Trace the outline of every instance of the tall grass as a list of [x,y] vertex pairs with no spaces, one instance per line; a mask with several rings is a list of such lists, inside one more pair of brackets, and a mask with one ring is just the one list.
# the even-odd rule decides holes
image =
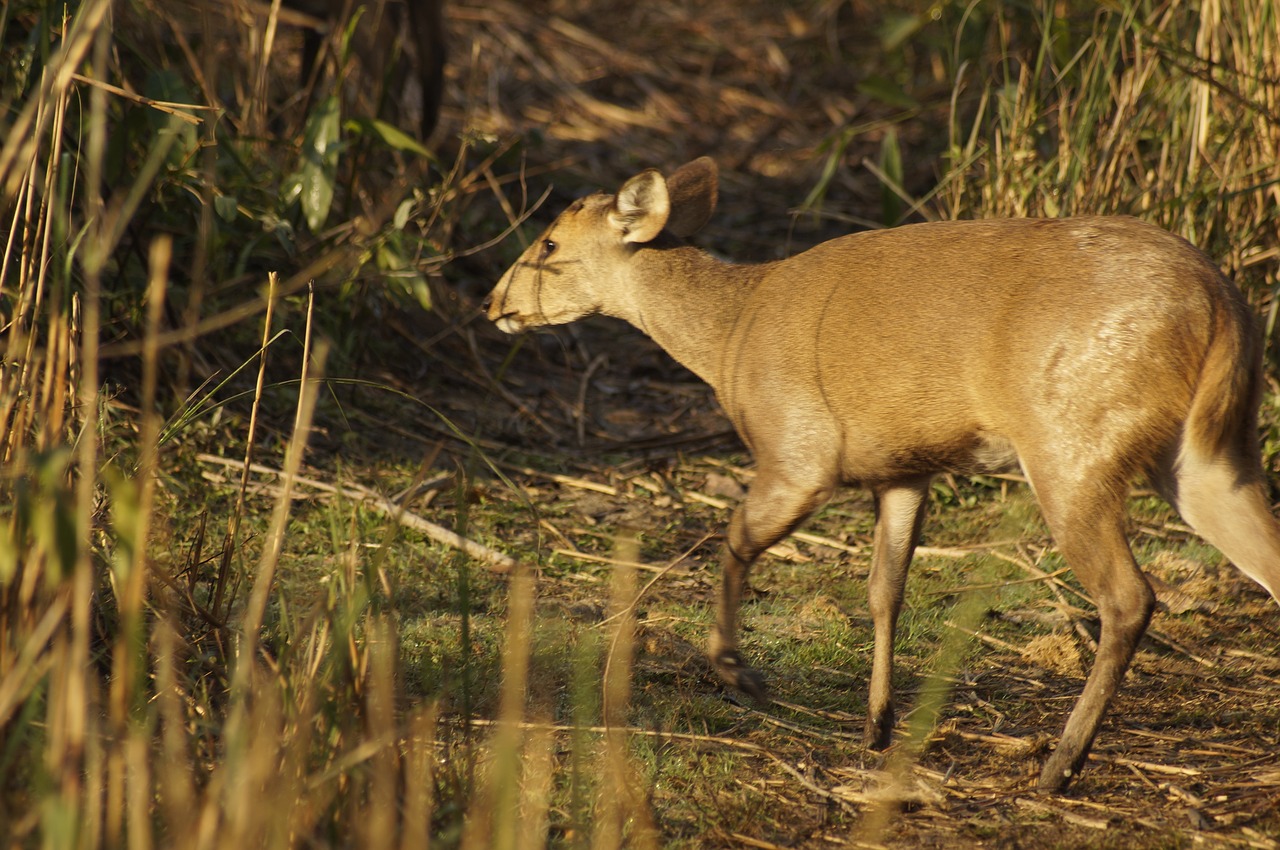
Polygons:
[[[186,128],[218,109],[218,103],[161,104],[123,92],[111,77],[124,50],[114,39],[113,14],[138,13],[137,7],[90,0],[58,11],[53,4],[6,4],[0,20],[7,64],[0,94],[0,206],[6,223],[0,286],[3,343],[0,380],[0,847],[282,847],[317,841],[375,847],[428,845],[439,748],[432,705],[401,713],[396,704],[397,643],[391,622],[340,603],[298,617],[296,643],[263,648],[264,624],[276,593],[273,573],[285,548],[292,505],[289,486],[306,449],[326,345],[311,346],[312,312],[306,312],[295,415],[272,521],[254,564],[237,531],[245,503],[234,508],[215,577],[202,581],[204,526],[187,553],[165,551],[158,529],[173,506],[159,504],[157,481],[168,463],[160,442],[185,412],[161,401],[164,343],[267,312],[258,358],[265,363],[277,294],[241,303],[195,328],[165,328],[167,294],[185,294],[188,325],[197,325],[204,283],[187,276],[194,253],[210,274],[226,268],[209,257],[210,206],[239,187],[199,161]],[[101,339],[120,337],[123,328],[135,359],[109,363],[114,380],[130,380],[130,405],[105,391]],[[168,235],[184,222],[156,214],[182,204],[190,187],[203,199],[197,245]],[[286,293],[323,269],[351,262],[348,248],[319,246],[324,256],[280,288]],[[240,212],[234,198],[216,207],[233,225]],[[254,396],[254,414],[265,390],[260,376]],[[357,246],[371,255],[389,243]],[[174,278],[176,250],[185,274]]]
[[[329,343],[312,341],[316,311],[285,308],[286,298],[326,271],[339,268],[338,300],[354,297],[362,262],[375,267],[414,301],[430,301],[419,267],[436,261],[407,233],[415,209],[430,223],[451,227],[449,200],[466,196],[456,185],[438,187],[433,207],[401,171],[385,220],[342,225],[307,246],[319,256],[283,282],[264,270],[250,285],[264,296],[215,303],[220,273],[243,280],[302,244],[296,226],[326,227],[324,209],[275,207],[261,198],[264,178],[279,188],[315,180],[329,212],[341,212],[343,175],[332,156],[292,174],[295,136],[307,143],[338,126],[334,96],[322,97],[311,114],[267,116],[263,90],[274,21],[245,35],[254,47],[238,81],[260,94],[216,132],[206,124],[220,108],[199,57],[135,54],[115,40],[113,16],[149,10],[145,5],[91,0],[49,17],[50,4],[6,5],[0,25],[8,35],[22,24],[27,46],[4,57],[30,74],[4,76],[0,170],[6,238],[0,280],[4,343],[0,372],[0,825],[0,847],[257,848],[326,845],[380,848],[541,846],[547,838],[554,752],[550,733],[524,727],[534,597],[532,579],[523,571],[511,580],[501,706],[494,736],[470,730],[471,705],[442,723],[435,699],[405,704],[395,610],[373,604],[362,574],[379,570],[356,547],[335,591],[313,606],[295,611],[275,580],[293,523],[292,483],[305,455]],[[249,468],[267,407],[293,386],[295,415],[284,431],[283,476],[268,517],[253,517],[259,536],[249,545],[245,478],[225,517],[197,512],[196,528],[166,528],[175,505],[157,484],[175,465],[183,431],[216,408],[223,385],[212,377],[180,404],[161,401],[175,376],[207,364],[212,350],[192,342],[222,327],[234,344],[258,337],[245,362],[219,361],[234,376],[257,362],[247,427],[239,436]],[[129,95],[111,77],[121,56],[164,65],[168,87],[189,103]],[[268,357],[289,334],[303,340],[294,380],[266,379]],[[348,138],[348,144],[384,142],[383,160],[416,154],[416,145],[381,126],[377,139]],[[614,846],[626,830],[627,807],[597,846]],[[123,400],[105,384],[108,373],[131,384]],[[491,179],[489,158],[469,179]],[[219,151],[200,154],[199,133]],[[460,682],[472,679],[464,651]]]
[[[945,169],[935,197],[942,217],[1102,214],[1120,213],[1140,216],[1181,234],[1221,261],[1224,269],[1261,297],[1276,287],[1280,241],[1280,10],[1272,0],[1197,3],[1041,4],[1034,16],[1017,4],[969,4],[954,20],[952,61],[956,76]],[[977,40],[984,46],[978,56],[965,56],[963,44]]]
[[[556,776],[560,729],[529,708],[530,639],[536,628],[534,585],[526,573],[510,580],[499,708],[492,728],[471,708],[442,716],[442,701],[404,699],[397,621],[359,589],[371,556],[353,547],[341,590],[300,611],[281,595],[275,573],[290,542],[291,486],[307,447],[327,346],[306,346],[296,358],[283,478],[262,537],[250,548],[236,530],[246,502],[210,522],[159,535],[167,517],[156,482],[175,463],[164,447],[190,407],[165,403],[166,355],[185,351],[176,372],[199,372],[206,353],[180,347],[219,326],[256,340],[244,356],[261,365],[284,326],[310,340],[313,312],[269,310],[326,270],[372,264],[403,282],[403,296],[426,298],[418,267],[435,261],[406,233],[403,212],[430,205],[403,186],[371,240],[358,244],[354,225],[307,244],[317,255],[268,296],[246,298],[207,314],[218,283],[263,290],[271,262],[298,250],[302,216],[264,200],[263,173],[281,190],[299,151],[262,139],[271,117],[254,110],[232,117],[218,154],[209,150],[211,116],[228,107],[200,82],[207,62],[166,59],[173,95],[166,104],[126,98],[110,78],[121,49],[111,15],[147,7],[87,0],[51,17],[48,4],[8,4],[0,14],[0,35],[35,21],[0,83],[0,207],[5,227],[0,303],[0,846],[66,848],[541,846],[550,840],[581,847],[658,846],[661,823],[648,811],[642,776],[628,758],[626,733],[635,586],[619,572],[604,642],[580,645],[570,760],[571,788]],[[1200,3],[1045,4],[1039,17],[1014,4],[943,4],[955,80],[945,164],[932,201],[945,216],[1129,212],[1155,220],[1205,246],[1262,301],[1271,297],[1280,253],[1280,25],[1272,2]],[[272,48],[261,32],[237,85],[261,88]],[[332,122],[329,99],[312,113],[282,118],[304,140]],[[556,796],[566,797],[576,828],[553,833],[549,814]],[[126,402],[104,390],[106,371],[133,384]],[[193,198],[200,203],[169,220],[157,215]],[[261,380],[252,392],[256,410],[267,390]]]

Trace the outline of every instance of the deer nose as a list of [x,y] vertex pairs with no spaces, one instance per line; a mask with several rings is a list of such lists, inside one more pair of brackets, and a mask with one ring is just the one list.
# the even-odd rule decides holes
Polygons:
[[492,294],[485,296],[482,302],[481,307],[482,311],[487,314],[491,307],[493,299]]

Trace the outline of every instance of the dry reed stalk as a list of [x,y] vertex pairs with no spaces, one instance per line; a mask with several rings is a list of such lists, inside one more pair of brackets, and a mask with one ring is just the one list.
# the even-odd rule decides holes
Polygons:
[[[68,375],[57,368],[69,346],[65,336],[66,324],[60,311],[50,312],[47,332],[44,381],[38,388],[36,377],[39,362],[40,320],[50,262],[50,241],[58,206],[51,202],[58,179],[63,127],[67,105],[67,91],[62,90],[53,101],[36,101],[36,125],[51,125],[49,157],[39,159],[41,137],[30,140],[35,145],[14,199],[12,220],[0,270],[0,294],[4,293],[10,270],[17,270],[13,286],[17,304],[7,318],[6,362],[0,363],[0,461],[17,462],[27,441],[34,437],[38,450],[48,450],[59,435],[68,395]],[[36,431],[33,427],[37,421],[43,426]]]
[[[108,233],[100,216],[103,207],[102,176],[107,131],[105,94],[95,89],[89,95],[85,191],[90,208],[98,214],[90,225],[83,246],[83,272],[82,330],[79,341],[80,380],[77,388],[79,438],[73,456],[74,522],[74,552],[62,551],[62,570],[70,570],[58,592],[70,594],[69,619],[53,639],[53,663],[48,704],[49,741],[46,756],[54,789],[48,801],[64,811],[79,814],[72,828],[78,839],[93,845],[102,840],[105,769],[100,737],[99,693],[90,664],[93,633],[95,567],[90,546],[97,519],[99,439],[99,380],[98,341],[101,328],[101,273],[106,261]],[[105,68],[109,43],[106,31],[98,29],[91,35],[95,63]]]
[[379,740],[385,743],[369,760],[366,814],[358,824],[363,846],[369,848],[393,848],[396,843],[400,759],[396,743],[395,678],[398,656],[398,643],[393,621],[379,615],[369,623],[364,645],[369,661],[364,687],[364,731],[370,740]]
[[905,805],[932,801],[941,797],[937,787],[919,777],[917,767],[927,742],[934,733],[957,680],[957,671],[963,667],[970,644],[967,638],[977,634],[976,629],[988,609],[989,593],[978,592],[966,596],[957,604],[949,630],[933,660],[930,672],[921,689],[916,705],[909,715],[907,737],[894,746],[887,757],[880,786],[871,793],[872,807],[854,832],[861,840],[875,845],[884,841],[895,818]]
[[514,850],[540,850],[547,846],[550,829],[551,800],[554,782],[555,754],[554,740],[550,733],[535,731],[527,734],[522,758],[523,770],[519,820],[521,827],[517,835]]
[[437,706],[433,703],[424,710],[415,711],[410,721],[408,737],[405,743],[405,784],[403,813],[399,850],[430,850],[432,813],[435,807],[435,758],[438,712]]
[[656,849],[659,845],[657,831],[649,810],[643,781],[633,766],[628,752],[627,717],[632,681],[632,664],[636,634],[635,605],[637,598],[637,573],[631,565],[639,560],[639,542],[633,531],[620,534],[616,542],[614,558],[618,565],[612,574],[607,622],[611,625],[603,677],[601,707],[605,751],[599,785],[592,845],[593,850],[613,850],[625,846]]
[[[282,490],[273,510],[269,530],[240,627],[239,645],[231,682],[231,704],[222,732],[227,749],[205,792],[201,829],[217,829],[218,846],[273,846],[296,828],[312,828],[320,812],[312,808],[301,777],[307,776],[312,744],[310,719],[317,706],[314,683],[304,678],[285,704],[278,672],[269,676],[257,659],[259,640],[276,569],[284,549],[284,538],[290,510],[290,492],[308,442],[327,346],[322,343],[305,355],[293,433],[286,450]],[[289,801],[283,808],[261,805],[264,799]],[[310,329],[313,312],[308,309],[307,322]]]
[[231,560],[239,550],[239,535],[242,522],[250,468],[253,458],[259,412],[264,389],[268,347],[271,339],[271,329],[276,299],[278,275],[275,271],[268,274],[268,294],[261,343],[258,353],[259,364],[245,443],[245,458],[237,500],[228,523],[228,529],[225,536],[212,610],[215,616],[221,616],[225,589],[230,576]]
[[154,634],[154,668],[156,672],[156,700],[160,732],[159,751],[161,755],[156,777],[163,792],[157,795],[157,806],[167,834],[174,843],[174,850],[182,850],[192,845],[191,819],[197,811],[197,794],[190,765],[196,759],[187,732],[185,698],[177,667],[180,639],[169,616],[158,619]]
[[[549,794],[547,790],[551,741],[544,736],[526,737],[523,726],[528,696],[528,677],[536,595],[535,579],[527,568],[518,566],[509,579],[508,606],[502,662],[502,677],[498,718],[494,733],[487,746],[490,752],[486,772],[472,806],[468,808],[462,848],[513,850],[526,846],[531,839],[540,846],[545,840]],[[542,830],[540,839],[530,835],[531,830]]]
[[[1039,65],[1053,50],[1043,41],[1039,59],[1015,52],[1004,56],[1004,66],[1018,69],[984,84],[966,142],[957,121],[960,79],[952,98],[951,171],[943,177],[945,217],[1135,212],[1181,234],[1220,258],[1226,273],[1263,279],[1255,291],[1270,291],[1277,281],[1274,269],[1255,267],[1280,251],[1274,212],[1280,189],[1273,166],[1280,124],[1275,108],[1280,66],[1274,7],[1264,0],[1250,0],[1229,6],[1212,0],[1198,5],[1153,9],[1125,3],[1094,18],[1090,35],[1065,67]],[[1051,133],[1043,117],[1052,115]]]
[[111,575],[120,621],[112,652],[112,671],[107,704],[108,741],[106,745],[107,773],[105,838],[109,845],[120,846],[127,821],[129,846],[148,847],[151,815],[143,801],[149,799],[150,774],[145,759],[138,761],[149,737],[142,709],[146,702],[147,626],[145,619],[149,580],[148,551],[150,524],[153,515],[160,421],[155,405],[159,350],[153,343],[160,324],[172,247],[171,238],[159,237],[151,246],[147,314],[147,339],[152,342],[143,361],[142,400],[139,457],[132,478],[122,475],[113,485],[113,525],[117,552]]
[[270,67],[281,6],[281,0],[271,0],[264,31],[259,34],[257,16],[250,16],[249,37],[251,54],[254,58],[254,71],[252,96],[243,101],[245,110],[242,121],[250,136],[265,138],[267,126],[267,107],[270,101],[267,91],[270,74]]
[[272,514],[270,527],[241,625],[241,646],[232,689],[236,691],[248,682],[244,679],[254,664],[259,632],[263,623],[277,566],[283,549],[294,483],[300,468],[308,439],[328,347],[323,341],[313,353],[310,346],[314,301],[313,295],[308,301],[304,353],[299,396],[295,416],[294,430],[285,455],[281,491]]
[[45,106],[52,102],[62,103],[75,73],[85,60],[98,37],[111,4],[110,0],[90,0],[79,7],[56,54],[51,58],[42,76],[39,92],[30,98],[8,129],[7,139],[0,151],[0,198],[12,196],[23,176],[36,166],[39,148],[50,116]]

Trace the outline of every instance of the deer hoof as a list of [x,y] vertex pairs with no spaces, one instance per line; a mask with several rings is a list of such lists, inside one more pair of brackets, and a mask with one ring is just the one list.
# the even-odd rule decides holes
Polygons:
[[770,701],[764,678],[760,672],[746,665],[737,650],[727,650],[718,654],[713,660],[716,671],[725,682],[750,697],[758,703],[766,704]]
[[868,715],[864,731],[864,742],[868,748],[879,751],[886,750],[891,745],[894,725],[894,712],[891,710],[878,716]]
[[1036,784],[1036,790],[1044,794],[1062,794],[1075,777],[1075,773],[1064,773],[1044,771]]
[[1044,768],[1037,783],[1037,792],[1048,794],[1062,794],[1078,773],[1069,767],[1064,767],[1056,763],[1052,756]]

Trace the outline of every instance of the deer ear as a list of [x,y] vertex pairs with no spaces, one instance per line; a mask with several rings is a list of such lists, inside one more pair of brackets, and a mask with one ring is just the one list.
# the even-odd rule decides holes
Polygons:
[[649,169],[627,181],[618,192],[613,207],[608,214],[609,221],[619,232],[624,242],[643,243],[651,241],[661,232],[668,219],[671,209],[666,182],[657,170]]
[[705,225],[715,208],[718,197],[718,169],[713,159],[703,156],[680,167],[666,181],[671,212],[666,225],[667,229],[677,236],[683,238],[690,236]]

